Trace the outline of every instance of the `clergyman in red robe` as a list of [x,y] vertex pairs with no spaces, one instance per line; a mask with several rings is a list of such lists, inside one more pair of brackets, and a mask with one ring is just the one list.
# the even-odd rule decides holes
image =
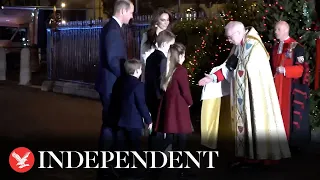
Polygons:
[[309,110],[309,67],[304,58],[304,48],[294,39],[289,36],[290,27],[286,21],[279,21],[275,27],[275,36],[280,42],[276,43],[273,49],[271,65],[274,75],[275,84],[279,100],[282,115],[287,137],[291,147],[302,147],[309,141],[310,137]]

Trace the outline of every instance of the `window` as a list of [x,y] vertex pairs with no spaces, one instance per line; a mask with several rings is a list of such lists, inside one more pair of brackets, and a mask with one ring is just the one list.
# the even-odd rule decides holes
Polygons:
[[17,30],[17,28],[11,27],[6,27],[0,26],[0,40],[10,40],[14,34]]
[[27,36],[26,29],[19,29],[18,31],[12,40],[12,42],[26,42],[27,40]]

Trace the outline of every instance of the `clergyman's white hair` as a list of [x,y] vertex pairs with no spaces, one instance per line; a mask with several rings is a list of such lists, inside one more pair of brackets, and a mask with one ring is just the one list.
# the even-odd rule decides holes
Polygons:
[[234,30],[240,31],[241,32],[245,32],[245,27],[243,23],[238,21],[230,21],[225,27],[225,31]]

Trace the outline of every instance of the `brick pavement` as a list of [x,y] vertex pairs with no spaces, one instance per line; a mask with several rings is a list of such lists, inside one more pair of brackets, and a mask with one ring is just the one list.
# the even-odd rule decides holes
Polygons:
[[[32,150],[55,149],[64,150],[68,149],[91,150],[96,149],[101,117],[100,113],[101,107],[99,101],[39,91],[41,89],[19,86],[11,83],[7,83],[0,82],[0,104],[1,120],[0,133],[2,145],[1,151],[3,162],[7,162],[8,155],[15,147],[22,146],[28,147]],[[203,180],[208,179],[266,179],[278,180],[286,178],[295,179],[316,179],[319,166],[320,154],[311,151],[303,156],[298,156],[287,162],[271,170],[251,170],[241,171],[237,173],[231,173],[225,168],[231,156],[228,148],[221,148],[221,156],[217,161],[217,169],[211,170],[192,170],[197,176],[195,179]],[[13,173],[6,163],[6,171],[7,177],[2,177],[3,180],[16,180],[20,179],[45,180],[93,180],[95,176],[95,170],[90,169],[74,170],[62,170],[58,169],[42,170],[33,170],[25,174],[21,174]],[[199,149],[199,134],[194,134],[190,141],[190,148],[194,150]],[[168,169],[162,178],[167,180],[175,179]]]

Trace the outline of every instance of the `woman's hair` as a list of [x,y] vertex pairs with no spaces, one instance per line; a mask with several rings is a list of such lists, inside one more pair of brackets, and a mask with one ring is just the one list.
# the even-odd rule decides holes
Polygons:
[[165,92],[167,88],[170,82],[171,82],[172,76],[180,60],[179,56],[184,54],[186,49],[184,45],[180,43],[176,43],[170,46],[168,56],[166,70],[167,71],[163,72],[161,79],[161,87]]
[[173,21],[173,17],[171,13],[167,10],[163,8],[159,8],[152,16],[152,20],[150,24],[151,25],[150,27],[147,31],[147,41],[144,43],[150,46],[152,46],[156,44],[156,40],[157,34],[156,35],[157,28],[156,26],[158,22],[161,15],[164,14],[168,14],[169,16],[169,24],[167,28],[169,30],[171,30],[171,26]]

